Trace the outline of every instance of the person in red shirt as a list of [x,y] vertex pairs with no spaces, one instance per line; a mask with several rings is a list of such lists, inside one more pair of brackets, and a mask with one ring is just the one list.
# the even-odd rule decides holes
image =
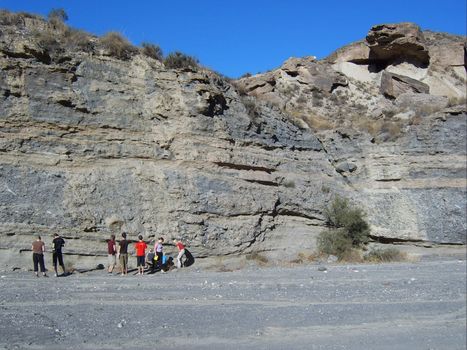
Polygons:
[[182,258],[185,254],[185,247],[183,243],[180,240],[174,239],[174,243],[177,247],[179,251],[177,258],[176,265],[178,269],[182,267],[182,262],[181,260]]
[[112,273],[116,265],[116,247],[115,236],[116,235],[112,234],[107,242],[108,246],[108,274]]
[[140,235],[138,237],[139,241],[135,243],[135,248],[137,260],[137,267],[139,271],[139,274],[142,275],[144,274],[145,258],[146,255],[145,252],[147,248],[147,244],[143,241],[143,237],[144,236]]

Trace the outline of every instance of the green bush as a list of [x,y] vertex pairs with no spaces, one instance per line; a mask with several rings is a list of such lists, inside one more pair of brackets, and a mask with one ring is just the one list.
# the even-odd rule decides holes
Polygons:
[[100,42],[104,48],[107,50],[109,55],[118,58],[123,59],[127,59],[131,57],[131,56],[136,50],[127,39],[123,37],[120,33],[116,32],[109,32],[100,38]]
[[163,59],[163,54],[162,50],[159,46],[149,43],[142,43],[142,48],[141,50],[142,54],[160,61],[164,60]]
[[365,214],[362,209],[351,206],[348,200],[339,196],[336,196],[330,206],[326,208],[324,212],[327,221],[327,225],[334,228],[343,228],[345,233],[351,240],[353,246],[359,246],[368,242],[369,241],[370,229],[368,224],[365,219]]
[[360,254],[358,250],[369,241],[370,229],[368,224],[365,219],[365,214],[360,208],[352,207],[347,199],[336,196],[330,205],[324,211],[326,222],[330,229],[326,231],[321,232],[317,239],[317,243],[319,252],[336,256],[341,260],[356,260],[356,257]]
[[165,58],[164,63],[165,66],[170,69],[196,69],[198,66],[198,60],[195,58],[187,55],[180,52],[173,52],[175,53],[171,53]]
[[318,237],[317,241],[319,252],[330,255],[334,255],[341,259],[352,249],[353,245],[351,240],[343,229],[335,229],[321,232]]

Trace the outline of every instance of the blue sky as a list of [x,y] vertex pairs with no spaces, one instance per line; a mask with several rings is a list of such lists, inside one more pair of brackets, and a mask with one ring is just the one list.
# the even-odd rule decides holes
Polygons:
[[364,38],[372,25],[384,23],[394,23],[408,21],[417,23],[424,29],[466,35],[466,0],[396,0],[388,1],[366,0],[357,1],[341,0],[189,0],[0,0],[0,8],[12,11],[24,11],[46,16],[53,8],[63,8],[69,16],[68,25],[98,35],[111,31],[118,31],[136,45],[146,42],[158,44],[166,54],[177,50],[196,57],[207,67],[233,78],[248,72],[253,74],[275,68],[291,56],[299,57],[312,55],[323,58],[342,46]]

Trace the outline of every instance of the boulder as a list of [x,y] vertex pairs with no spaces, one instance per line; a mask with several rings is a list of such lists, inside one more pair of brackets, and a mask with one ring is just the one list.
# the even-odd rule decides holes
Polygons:
[[387,72],[388,71],[384,71],[381,78],[380,91],[383,95],[389,98],[396,98],[400,95],[407,92],[414,93],[429,93],[429,86],[417,80],[405,76]]
[[354,172],[357,168],[357,167],[354,163],[348,162],[340,162],[335,167],[337,172],[342,174],[343,173],[350,173]]

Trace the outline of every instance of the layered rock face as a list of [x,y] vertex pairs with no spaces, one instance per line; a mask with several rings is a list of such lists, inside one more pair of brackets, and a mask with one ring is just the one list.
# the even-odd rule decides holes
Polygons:
[[[198,257],[264,251],[286,258],[314,248],[316,236],[325,226],[323,209],[335,194],[351,197],[367,209],[375,238],[465,244],[465,106],[448,106],[448,98],[432,93],[430,82],[434,75],[426,75],[425,83],[430,87],[430,94],[400,93],[394,100],[383,96],[376,83],[382,73],[372,73],[363,65],[341,61],[337,53],[334,63],[307,58],[290,60],[277,71],[232,83],[207,70],[170,70],[158,61],[138,54],[124,60],[96,51],[90,52],[80,48],[73,51],[55,50],[53,55],[41,46],[33,30],[51,30],[50,25],[38,19],[25,18],[17,23],[2,24],[0,40],[0,189],[0,262],[6,266],[28,266],[33,235],[41,233],[50,244],[52,234],[59,231],[66,240],[67,259],[78,264],[93,264],[106,255],[105,241],[111,233],[129,232],[131,239],[142,233],[146,239],[182,237]],[[374,133],[354,127],[357,120],[336,111],[355,109],[355,104],[365,100],[364,116],[378,121],[390,109],[392,120],[404,122],[400,131],[382,129]],[[356,80],[355,73],[346,74],[345,62],[365,72],[363,80]],[[313,127],[312,114],[327,125],[339,120],[340,127]],[[463,72],[449,78],[465,82],[465,66]],[[441,62],[451,62],[449,57],[432,54]],[[401,74],[387,67],[384,72]]]
[[322,61],[309,58],[288,60],[281,68],[268,73],[239,80],[246,92],[279,107],[299,125],[315,133],[322,143],[333,164],[366,209],[371,223],[373,235],[384,241],[427,241],[443,243],[466,243],[466,107],[465,103],[466,85],[465,38],[430,32],[423,32],[413,23],[374,26],[365,40],[341,49]]

